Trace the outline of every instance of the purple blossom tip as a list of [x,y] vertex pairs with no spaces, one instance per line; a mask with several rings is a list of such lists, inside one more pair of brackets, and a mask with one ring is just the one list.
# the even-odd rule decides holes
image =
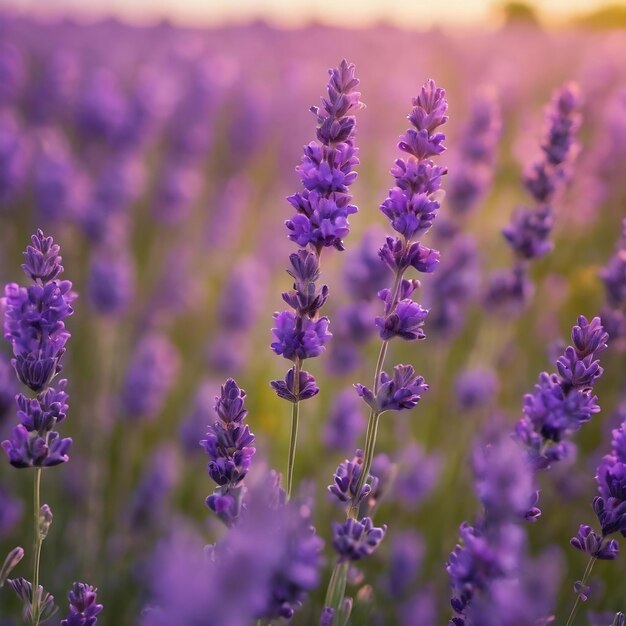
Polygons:
[[358,561],[371,555],[381,543],[385,535],[387,528],[386,524],[381,527],[374,527],[371,518],[365,516],[361,521],[350,518],[346,520],[343,524],[333,523],[333,546],[339,555],[339,561]]
[[308,317],[297,318],[294,314],[288,311],[274,314],[275,326],[272,330],[274,341],[271,345],[272,350],[277,354],[291,360],[312,358],[320,355],[323,351],[325,345],[333,335],[328,331],[329,321],[327,317],[322,317],[314,320]]
[[392,312],[385,317],[375,317],[375,323],[379,330],[380,338],[386,341],[396,336],[409,341],[424,339],[425,335],[422,328],[429,311],[423,308],[417,303],[410,299],[406,298],[399,301]]
[[304,370],[299,371],[298,393],[295,392],[295,368],[290,368],[287,373],[284,380],[274,380],[269,383],[279,397],[293,403],[298,402],[312,398],[319,393],[319,388],[316,383],[314,376]]
[[422,376],[417,376],[412,365],[396,365],[391,378],[386,372],[381,372],[379,389],[376,394],[371,390],[359,384],[355,385],[357,392],[372,409],[380,413],[389,410],[402,410],[415,408],[421,398],[421,394],[429,388]]
[[570,540],[570,544],[575,548],[583,552],[592,557],[602,560],[612,560],[616,559],[619,553],[619,545],[616,540],[610,540],[596,534],[594,530],[588,525],[580,525],[577,535]]
[[59,255],[60,247],[53,242],[53,238],[45,236],[42,230],[38,229],[36,233],[31,237],[31,243],[23,254],[26,262],[21,266],[24,271],[34,282],[38,282],[43,285],[55,280],[63,271],[62,260]]
[[89,585],[75,581],[69,594],[70,610],[68,617],[61,621],[61,626],[94,626],[97,622],[97,617],[103,609],[103,605],[97,603],[97,589]]
[[358,495],[356,490],[363,467],[363,451],[358,449],[352,460],[346,459],[339,465],[333,476],[334,480],[333,484],[329,485],[327,490],[341,503],[352,502],[355,506],[362,502],[376,487],[378,480],[369,474]]

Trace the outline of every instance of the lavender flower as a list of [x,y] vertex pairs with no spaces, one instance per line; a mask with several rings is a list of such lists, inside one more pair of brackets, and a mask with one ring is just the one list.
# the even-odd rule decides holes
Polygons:
[[605,349],[608,335],[604,330],[599,318],[593,318],[590,323],[584,316],[579,316],[577,325],[572,328],[572,340],[573,346],[569,346],[557,362],[557,374],[542,373],[533,393],[526,395],[524,399],[524,416],[516,425],[515,436],[527,449],[530,461],[537,468],[545,468],[567,456],[570,450],[564,440],[591,419],[592,415],[600,411],[597,401],[597,397],[592,394],[593,384],[603,374],[597,356]]
[[471,103],[470,116],[463,130],[459,148],[460,157],[455,166],[454,175],[451,177],[446,199],[452,213],[458,216],[465,215],[476,206],[491,182],[496,150],[501,130],[501,116],[498,104],[492,93],[487,90],[481,90]]
[[148,334],[141,339],[128,366],[125,377],[121,394],[122,406],[130,418],[154,418],[159,412],[178,372],[179,364],[178,352],[165,336],[158,334]]
[[399,411],[414,408],[421,399],[421,394],[429,389],[422,376],[417,376],[412,365],[398,365],[394,367],[393,377],[389,377],[386,372],[381,372],[379,385],[376,393],[360,384],[355,385],[357,392],[373,410],[379,413],[389,410]]
[[87,584],[75,582],[69,594],[70,610],[68,617],[61,621],[61,626],[94,626],[97,622],[97,617],[103,609],[102,605],[97,603],[97,589]]
[[253,446],[254,436],[243,422],[247,415],[244,405],[245,392],[239,388],[233,379],[228,379],[221,389],[221,394],[215,398],[215,412],[220,420],[209,425],[206,439],[199,442],[209,457],[208,474],[219,486],[212,495],[207,498],[207,505],[228,525],[232,525],[239,515],[243,496],[242,483],[249,469],[251,460],[256,450]]
[[457,402],[461,408],[468,410],[472,410],[486,406],[492,401],[497,392],[498,386],[498,380],[496,374],[491,369],[477,368],[463,371],[457,377],[455,384],[455,391]]
[[329,493],[335,497],[341,503],[346,503],[352,501],[358,504],[367,497],[378,482],[376,478],[370,475],[366,478],[366,482],[361,487],[359,493],[355,493],[359,482],[360,475],[363,468],[363,450],[357,450],[356,454],[352,460],[347,459],[339,465],[334,475],[334,483],[328,486]]
[[70,334],[65,328],[64,321],[72,312],[71,303],[76,296],[71,290],[71,282],[57,279],[63,271],[58,245],[54,244],[51,237],[45,237],[42,231],[38,230],[24,254],[25,261],[22,268],[35,284],[27,288],[11,283],[5,287],[5,338],[13,347],[14,358],[11,362],[20,380],[38,394],[33,400],[19,393],[17,398],[19,425],[14,428],[11,439],[1,442],[12,466],[19,468],[52,466],[67,462],[67,453],[73,441],[62,437],[52,429],[65,419],[67,408],[66,379],[59,381],[56,389],[49,386],[52,380],[62,369],[60,361]]
[[604,537],[597,535],[593,529],[587,525],[580,525],[577,535],[570,540],[570,544],[575,548],[585,553],[591,557],[601,560],[612,560],[616,559],[619,553],[619,544],[614,540],[609,540]]
[[385,535],[387,528],[386,524],[381,527],[374,527],[371,518],[365,517],[360,521],[349,517],[343,524],[333,523],[333,546],[339,555],[339,562],[352,561],[360,560],[369,556],[373,553],[380,544]]
[[24,255],[26,261],[22,268],[35,284],[27,288],[12,283],[6,284],[4,303],[5,310],[4,331],[6,340],[12,345],[14,357],[12,364],[22,382],[36,392],[45,389],[62,368],[60,361],[70,334],[65,328],[64,320],[73,313],[71,304],[75,297],[71,290],[71,281],[56,280],[63,271],[58,245],[54,244],[51,237],[45,237],[42,231],[38,229]]
[[95,310],[102,315],[109,316],[118,316],[124,313],[128,307],[134,292],[134,270],[131,258],[123,251],[115,252],[107,251],[96,256],[92,259],[87,287],[87,293],[90,303]]
[[361,403],[355,395],[353,389],[345,389],[334,398],[331,407],[331,411],[325,426],[323,438],[325,446],[331,449],[346,451],[353,450],[356,444],[356,439],[365,428],[365,418],[361,411]]
[[290,239],[302,247],[310,245],[317,249],[331,246],[343,251],[343,239],[349,232],[348,216],[356,212],[357,208],[350,204],[349,186],[354,182],[356,175],[354,168],[358,163],[358,149],[353,145],[356,122],[353,113],[363,106],[360,101],[360,92],[354,91],[359,81],[355,77],[355,67],[344,60],[337,69],[329,70],[328,97],[322,99],[323,106],[311,108],[318,121],[317,140],[305,146],[301,164],[297,169],[305,189],[287,198],[298,213],[286,223]]
[[[503,234],[515,256],[515,266],[509,273],[508,281],[501,275],[495,275],[491,279],[486,298],[487,303],[491,305],[505,304],[509,307],[516,307],[524,302],[525,290],[522,286],[526,279],[527,262],[545,255],[550,252],[553,246],[549,239],[554,223],[554,219],[551,203],[558,188],[567,177],[568,162],[575,157],[577,150],[575,136],[580,124],[580,100],[577,85],[569,84],[556,91],[546,111],[547,130],[541,145],[543,157],[531,165],[524,174],[523,181],[525,187],[537,205],[533,208],[521,207],[517,209],[510,224],[503,229]],[[522,274],[522,280],[514,280],[514,276]],[[522,290],[514,287],[521,284]]]

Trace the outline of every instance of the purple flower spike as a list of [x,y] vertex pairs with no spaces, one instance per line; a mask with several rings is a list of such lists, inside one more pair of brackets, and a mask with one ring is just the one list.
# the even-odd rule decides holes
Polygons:
[[14,357],[12,364],[20,381],[39,394],[33,399],[21,394],[16,395],[17,413],[20,424],[13,429],[11,438],[1,444],[12,465],[17,468],[54,466],[68,461],[67,453],[73,440],[62,437],[52,429],[64,420],[68,409],[66,388],[67,380],[61,380],[56,389],[49,386],[62,367],[60,361],[71,334],[65,329],[64,319],[73,313],[71,303],[76,296],[71,290],[71,281],[57,280],[63,270],[59,247],[39,229],[24,254],[25,262],[22,268],[35,284],[25,288],[13,283],[5,285],[5,297],[0,304],[4,309],[4,338],[12,345]]
[[350,518],[346,520],[343,524],[333,523],[333,546],[339,555],[339,562],[360,560],[369,556],[373,553],[383,540],[387,529],[386,525],[379,527],[374,527],[371,518],[365,517],[360,521]]
[[44,259],[44,253],[33,246],[29,246],[30,256],[24,266],[26,273],[35,277],[36,284],[25,289],[12,282],[5,286],[5,296],[3,300],[5,310],[4,329],[4,337],[13,347],[14,358],[12,362],[20,380],[34,391],[38,392],[46,388],[54,376],[63,369],[59,361],[65,351],[65,345],[71,334],[65,329],[64,320],[73,313],[71,304],[76,295],[71,291],[72,284],[68,281],[56,281],[40,282],[51,275],[58,276],[62,268],[58,263],[56,252],[58,248],[47,242],[50,238],[39,239],[34,236],[33,241],[49,254]]
[[363,106],[360,101],[360,93],[354,90],[359,81],[354,76],[355,68],[344,60],[337,69],[330,70],[330,80],[328,84],[328,97],[322,100],[324,106],[311,108],[318,121],[317,140],[305,146],[301,164],[297,169],[304,188],[287,199],[298,213],[285,223],[291,240],[303,247],[310,245],[318,250],[324,247],[334,247],[339,250],[344,250],[342,239],[349,233],[348,216],[357,212],[357,207],[350,204],[349,186],[354,182],[356,175],[354,168],[358,163],[358,150],[354,145],[354,138],[356,122],[353,113]]
[[594,530],[588,525],[580,525],[577,535],[570,540],[570,544],[575,548],[583,552],[592,557],[602,560],[612,560],[616,559],[619,553],[619,546],[616,540],[609,540],[596,534]]
[[103,605],[97,603],[97,589],[87,584],[75,582],[69,594],[70,608],[70,612],[67,618],[61,621],[61,626],[94,626],[97,622],[97,617],[103,609]]
[[242,483],[250,467],[251,460],[257,449],[252,445],[255,439],[247,424],[243,423],[247,415],[244,405],[245,392],[241,390],[233,379],[228,379],[221,389],[221,394],[215,398],[215,412],[219,420],[209,425],[206,438],[199,442],[209,457],[208,474],[219,487],[206,500],[208,506],[224,521],[229,525],[233,524],[237,518],[241,509],[244,492]]
[[380,257],[393,272],[401,272],[411,267],[420,272],[427,273],[432,273],[438,265],[440,256],[439,251],[425,247],[419,242],[413,242],[407,247],[400,238],[387,237],[385,245],[380,249],[379,254]]
[[554,224],[554,216],[550,208],[546,206],[534,211],[523,207],[518,208],[513,216],[511,224],[505,227],[502,232],[515,254],[522,259],[532,259],[544,256],[552,251],[554,244],[549,240]]
[[139,343],[128,367],[122,390],[122,406],[131,418],[154,418],[160,411],[177,374],[179,366],[179,358],[178,351],[165,336],[158,334],[150,334],[143,337]]
[[408,118],[414,128],[407,131],[401,138],[399,145],[400,149],[410,154],[420,160],[441,154],[445,149],[442,143],[446,136],[441,133],[433,133],[437,128],[447,122],[447,102],[444,90],[436,87],[434,80],[430,80],[425,83],[417,97],[413,99],[413,108]]
[[422,376],[416,375],[412,365],[398,365],[394,367],[393,377],[389,377],[385,371],[380,374],[380,385],[376,395],[369,389],[359,384],[355,385],[358,393],[372,409],[380,413],[389,410],[402,410],[415,408],[421,398],[421,394],[429,389]]
[[394,337],[399,337],[408,341],[424,339],[426,337],[422,329],[425,320],[429,311],[423,308],[417,303],[410,299],[403,299],[398,302],[393,312],[385,317],[375,317],[375,323],[378,328],[381,339],[388,340]]
[[309,373],[304,370],[300,370],[299,375],[298,395],[295,394],[295,371],[292,367],[287,373],[284,380],[274,380],[269,383],[279,397],[293,403],[308,399],[318,394],[319,390],[314,377]]
[[363,464],[363,454],[362,450],[357,450],[356,454],[351,461],[347,459],[339,465],[334,475],[334,483],[328,486],[329,493],[336,497],[340,503],[354,502],[354,506],[358,504],[367,497],[376,486],[378,480],[371,475],[366,478],[366,481],[361,488],[359,494],[355,493],[361,473]]
[[278,355],[282,355],[288,360],[304,359],[319,356],[323,351],[325,345],[332,336],[328,330],[329,322],[327,316],[314,320],[308,317],[298,318],[289,311],[274,314],[275,326],[272,331],[275,340],[271,345],[272,350]]
[[8,457],[11,465],[16,468],[39,467],[48,467],[64,463],[69,460],[67,453],[72,443],[72,438],[60,438],[59,434],[53,431],[47,433],[44,437],[35,432],[30,432],[21,424],[13,428],[11,439],[3,441],[1,445]]
[[572,341],[575,346],[569,346],[557,362],[558,373],[552,374],[541,372],[538,383],[532,393],[525,395],[523,408],[524,416],[515,427],[515,435],[528,450],[529,459],[535,468],[546,468],[553,462],[563,459],[570,451],[563,441],[601,410],[597,403],[597,398],[593,393],[593,385],[603,372],[596,357],[605,349],[608,336],[597,317],[590,322],[583,316],[579,316],[577,325],[572,328]]
[[38,229],[36,233],[31,238],[32,245],[29,245],[23,255],[26,262],[21,266],[24,271],[33,281],[44,285],[56,279],[63,271],[62,260],[59,255],[60,247],[54,243],[52,237],[46,237],[41,229]]

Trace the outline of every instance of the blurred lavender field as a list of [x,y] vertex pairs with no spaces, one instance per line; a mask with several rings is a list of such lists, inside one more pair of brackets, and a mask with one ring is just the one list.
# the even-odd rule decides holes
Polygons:
[[[390,228],[379,207],[396,183],[390,174],[415,96],[430,77],[447,92],[446,151],[434,160],[449,170],[442,183],[441,210],[423,244],[441,251],[438,268],[421,276],[416,298],[430,312],[424,323],[426,342],[390,342],[388,362],[412,364],[430,386],[415,409],[382,415],[372,468],[375,524],[389,526],[379,549],[348,572],[348,593],[354,600],[350,624],[425,626],[448,623],[453,615],[448,564],[462,525],[487,510],[480,442],[514,430],[541,371],[553,373],[579,316],[600,317],[610,339],[601,359],[604,375],[579,386],[603,408],[569,438],[576,443],[561,462],[535,473],[542,516],[525,526],[534,577],[528,583],[542,613],[565,625],[588,559],[569,544],[582,524],[599,525],[591,505],[597,493],[596,470],[626,416],[626,234],[621,231],[626,212],[626,31],[546,30],[515,23],[499,30],[415,33],[386,26],[357,30],[315,26],[289,31],[258,24],[202,30],[162,25],[138,28],[112,20],[87,25],[67,19],[53,23],[0,15],[0,282],[25,284],[21,254],[39,227],[60,246],[66,277],[76,293],[62,378],[68,378],[69,412],[61,434],[73,439],[69,462],[42,471],[42,499],[55,515],[43,549],[40,580],[62,609],[46,623],[58,625],[67,614],[66,593],[77,579],[97,587],[103,626],[243,624],[222,607],[240,602],[272,544],[259,545],[257,557],[246,560],[224,524],[204,503],[216,486],[206,472],[207,454],[199,444],[216,420],[215,397],[229,376],[246,392],[247,423],[256,436],[248,509],[259,512],[257,526],[275,522],[255,499],[271,499],[265,470],[271,466],[286,477],[291,409],[268,384],[285,376],[285,363],[270,350],[272,313],[286,307],[280,296],[294,281],[284,273],[295,247],[284,224],[295,212],[285,198],[302,188],[295,171],[304,146],[315,138],[315,116],[328,74],[344,58],[355,64],[364,108],[356,113],[360,166],[349,191],[356,206],[343,252],[330,247],[321,254],[321,281],[331,292],[324,309],[333,337],[321,357],[306,363],[321,392],[301,405],[294,484],[324,545],[321,570],[299,573],[310,592],[291,620],[295,624],[319,624],[334,561],[332,522],[342,521],[345,513],[327,493],[338,465],[364,446],[368,407],[352,385],[371,381],[381,340],[373,319],[383,311],[377,292],[391,286],[391,275],[377,254]],[[525,187],[546,134],[546,106],[562,87],[579,104],[580,129],[549,196],[551,211],[528,228],[546,249],[529,251],[513,216],[518,205],[535,206]],[[33,470],[12,468],[4,457],[0,473],[0,559],[18,544],[28,553],[12,575],[30,577]],[[625,609],[626,557],[596,563],[575,623],[609,626],[616,612]],[[202,587],[203,546],[219,541],[239,557],[240,572],[224,572],[226,596]],[[10,364],[11,346],[4,341],[0,353],[0,440],[9,439],[17,421],[14,397],[21,389]],[[146,608],[169,602],[172,611],[205,593],[214,613],[192,618],[180,608],[178,622],[145,618]],[[0,626],[21,625],[19,599],[6,587],[0,590]],[[513,267],[511,246],[526,271],[518,300],[497,281]],[[512,612],[509,626],[544,623]],[[253,525],[248,518],[236,529],[241,535]],[[554,230],[536,235],[554,217]],[[502,443],[503,460],[516,457]],[[286,616],[257,623],[287,623]],[[487,588],[490,601],[503,590]],[[595,347],[577,359],[603,351]]]

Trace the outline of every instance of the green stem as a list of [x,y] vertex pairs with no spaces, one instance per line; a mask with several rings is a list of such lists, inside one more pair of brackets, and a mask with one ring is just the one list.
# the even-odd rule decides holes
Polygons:
[[[581,581],[581,587],[585,586],[590,575],[594,565],[597,559],[596,557],[590,557],[585,570],[583,577]],[[571,626],[575,618],[578,607],[580,603],[580,593],[579,593],[573,606],[565,626]]]
[[299,379],[301,368],[301,363],[300,359],[296,359],[294,366],[294,395],[297,399],[293,404],[292,411],[290,441],[289,448],[288,465],[287,488],[287,499],[290,499],[293,485],[293,477],[295,462],[299,416],[299,401],[297,400],[299,393]]
[[325,600],[325,607],[329,607],[334,609],[335,613],[340,609],[345,593],[349,563],[348,561],[336,563],[333,569],[329,583]]
[[363,464],[355,490],[355,496],[348,510],[348,517],[355,519],[357,518],[359,506],[358,497],[369,474],[373,460],[379,420],[381,413],[372,410],[369,415],[365,449],[364,452]]
[[33,626],[38,626],[39,622],[40,612],[39,576],[42,539],[39,527],[40,503],[41,467],[36,467],[34,477],[33,501],[34,541],[33,582],[32,580],[32,622]]
[[[366,434],[363,465],[355,491],[356,497],[348,508],[346,517],[356,519],[358,515],[358,497],[369,474],[374,454],[380,413],[372,409],[369,416]],[[332,608],[337,612],[341,607],[345,594],[348,568],[349,564],[344,562],[335,564],[328,587],[325,606]],[[380,378],[388,348],[389,340],[384,340],[381,345],[375,368],[373,386],[374,396],[378,391],[380,383]],[[391,310],[395,309],[400,289],[403,272],[396,272],[392,289],[392,303]]]

